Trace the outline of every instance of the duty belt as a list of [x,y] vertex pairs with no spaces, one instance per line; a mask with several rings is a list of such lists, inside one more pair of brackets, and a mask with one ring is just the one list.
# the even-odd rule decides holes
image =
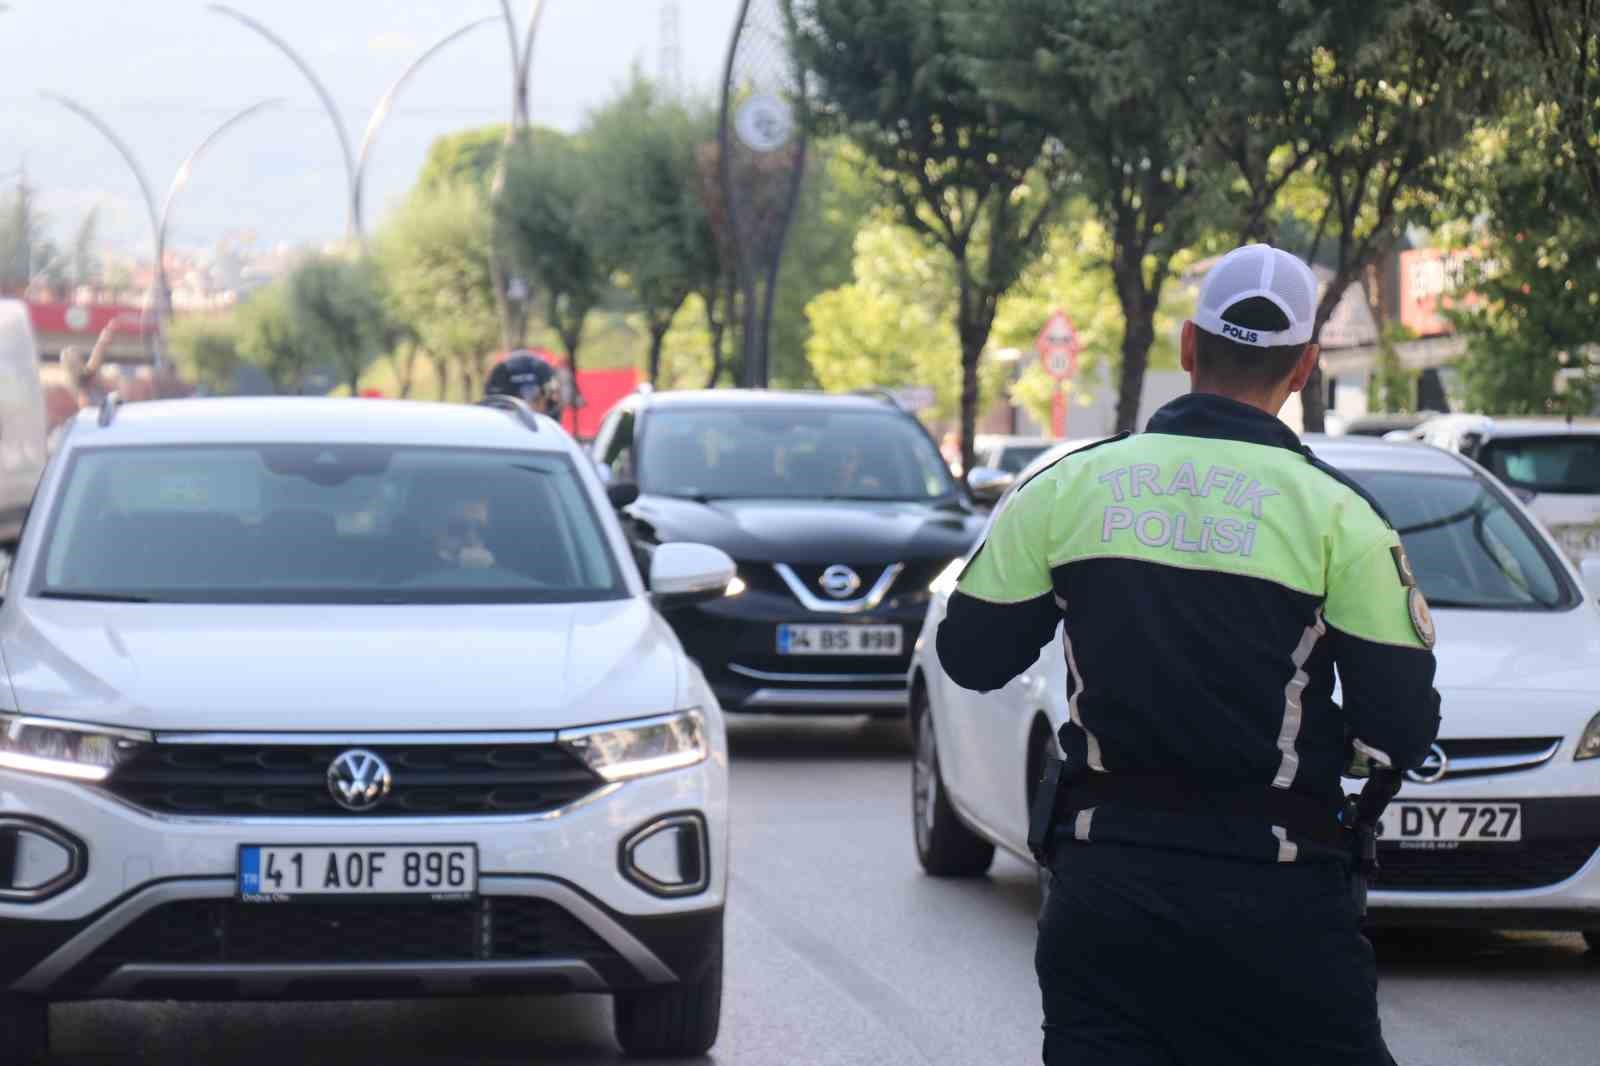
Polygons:
[[1048,836],[1054,825],[1069,824],[1078,812],[1112,803],[1132,809],[1175,814],[1200,814],[1247,817],[1258,820],[1265,826],[1278,826],[1302,839],[1342,851],[1349,849],[1349,838],[1340,821],[1343,793],[1321,798],[1298,792],[1263,786],[1224,786],[1166,776],[1065,771],[1059,763],[1047,767],[1047,779],[1052,771],[1063,776],[1056,781],[1043,783],[1038,799],[1045,803],[1053,793],[1053,811],[1035,810],[1035,829],[1046,829],[1038,843],[1048,848]]

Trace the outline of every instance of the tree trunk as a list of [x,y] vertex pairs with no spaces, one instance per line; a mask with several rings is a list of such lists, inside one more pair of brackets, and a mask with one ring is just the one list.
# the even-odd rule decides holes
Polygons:
[[979,364],[988,340],[998,298],[996,294],[981,291],[966,276],[966,262],[958,261],[958,270],[962,277],[958,302],[956,327],[961,349],[962,388],[960,402],[961,464],[964,478],[971,473],[975,457],[975,431],[980,397]]
[[[1324,380],[1320,364],[1314,367],[1301,396],[1303,431],[1307,433],[1322,433],[1325,429],[1325,419],[1327,407]],[[1324,326],[1331,317],[1344,293],[1359,274],[1359,269],[1346,268],[1337,272],[1325,291],[1317,307],[1314,323],[1313,342],[1319,342]]]
[[670,327],[670,316],[664,324],[651,323],[649,328],[650,336],[650,344],[648,360],[648,380],[652,387],[657,386],[665,338]]
[[[706,388],[714,389],[722,375],[724,367],[724,341],[732,305],[732,281],[721,295],[714,290],[702,295],[706,320],[711,342],[710,349],[712,364]],[[722,313],[719,318],[717,311],[720,302]]]
[[1154,340],[1154,306],[1146,302],[1127,313],[1124,333],[1121,347],[1122,365],[1120,374],[1116,423],[1116,432],[1136,432],[1138,427],[1143,386],[1147,371],[1149,352]]
[[568,359],[568,368],[571,378],[572,394],[567,409],[563,411],[562,424],[567,426],[570,412],[570,430],[576,438],[578,425],[578,410],[582,405],[582,396],[579,384],[579,351],[581,346],[583,325],[580,319],[578,326],[573,330],[558,329]]

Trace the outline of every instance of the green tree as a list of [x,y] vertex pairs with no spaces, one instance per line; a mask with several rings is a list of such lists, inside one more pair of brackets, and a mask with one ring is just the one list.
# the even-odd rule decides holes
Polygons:
[[1567,129],[1559,108],[1530,94],[1501,127],[1478,138],[1474,152],[1464,155],[1457,184],[1459,211],[1485,221],[1471,236],[1484,254],[1468,264],[1459,287],[1475,295],[1472,301],[1456,307],[1450,317],[1468,344],[1461,375],[1469,405],[1489,413],[1586,413],[1600,374],[1593,347],[1600,335],[1600,221],[1593,209],[1587,179],[1577,153],[1569,150]]
[[971,469],[980,384],[979,368],[1001,297],[1014,286],[1039,251],[1046,228],[1062,198],[1062,181],[1038,123],[987,93],[969,75],[959,53],[963,34],[947,16],[970,6],[967,0],[785,0],[801,68],[816,74],[813,122],[822,133],[844,133],[860,148],[899,222],[948,255],[952,268],[953,308],[951,318],[960,352],[961,383],[960,422],[964,468]]
[[238,371],[245,361],[240,348],[239,327],[236,316],[218,317],[199,315],[178,317],[171,326],[168,339],[170,351],[182,375],[209,394],[225,394],[233,389]]
[[486,189],[505,142],[507,128],[503,123],[460,131],[437,138],[431,145],[415,183],[415,188],[428,192],[465,183]]
[[[1375,262],[1392,252],[1407,227],[1429,221],[1436,213],[1452,172],[1454,154],[1479,123],[1500,114],[1510,82],[1505,67],[1506,35],[1490,17],[1490,0],[1403,0],[1379,6],[1357,33],[1344,36],[1335,48],[1315,46],[1313,80],[1297,105],[1296,139],[1310,152],[1299,203],[1291,209],[1313,226],[1313,236],[1305,257],[1318,261],[1325,250],[1333,273],[1317,306],[1315,329],[1318,336],[1347,288]],[[1326,402],[1319,369],[1303,393],[1304,425],[1311,432],[1322,431]]]
[[385,225],[374,246],[391,315],[410,332],[433,359],[443,361],[454,373],[461,399],[470,399],[479,394],[489,354],[497,348],[501,333],[492,287],[485,194],[470,183],[458,182],[431,189],[417,188]]
[[238,350],[243,360],[261,372],[279,394],[299,394],[307,375],[319,366],[319,354],[304,339],[296,325],[287,282],[280,280],[250,296],[237,310]]
[[28,285],[31,279],[54,258],[54,248],[49,244],[47,219],[39,207],[35,187],[23,177],[0,204],[0,292],[21,293]]
[[287,278],[289,306],[301,344],[332,365],[352,396],[358,395],[361,376],[380,353],[389,334],[385,302],[376,266],[366,260],[320,255],[297,266]]
[[1216,183],[1208,183],[1184,108],[1184,98],[1167,81],[1170,59],[1149,55],[1149,40],[1165,40],[1171,4],[1117,0],[1084,0],[1071,4],[1037,0],[998,0],[979,9],[965,5],[952,17],[969,57],[968,62],[986,88],[1015,108],[1026,128],[1051,135],[1071,168],[1075,191],[1089,203],[1110,239],[1109,265],[1123,318],[1117,412],[1118,430],[1136,429],[1145,373],[1156,336],[1156,316],[1181,253],[1200,236]]
[[579,368],[579,356],[588,319],[610,290],[610,271],[602,257],[606,249],[598,238],[600,212],[593,203],[598,179],[592,159],[579,139],[545,131],[536,131],[530,144],[511,147],[502,193],[496,202],[497,231],[507,247],[509,261],[535,284],[545,306],[545,318],[558,337],[575,375]]
[[594,195],[585,206],[595,249],[613,268],[616,284],[629,295],[644,320],[649,339],[647,373],[651,382],[658,380],[665,336],[679,310],[691,294],[718,291],[724,274],[718,248],[700,190],[701,178],[696,150],[712,136],[713,124],[708,111],[693,111],[680,101],[664,96],[636,71],[633,80],[620,96],[591,115],[583,134],[591,157],[588,171]]
[[1520,59],[1540,103],[1549,109],[1542,119],[1564,147],[1563,164],[1572,169],[1592,211],[1600,206],[1600,5],[1590,0],[1523,0],[1519,3],[1496,5],[1496,9],[1514,29],[1517,48],[1506,53],[1508,59]]

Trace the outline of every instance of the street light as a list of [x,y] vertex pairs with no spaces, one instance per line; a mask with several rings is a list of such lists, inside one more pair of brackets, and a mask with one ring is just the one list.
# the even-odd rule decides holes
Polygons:
[[403,87],[429,59],[459,38],[494,19],[490,16],[473,21],[444,36],[415,59],[392,84],[373,110],[358,152],[353,151],[344,121],[332,96],[308,62],[283,38],[254,18],[225,4],[210,4],[209,9],[241,23],[271,43],[296,66],[312,86],[333,126],[339,142],[346,172],[348,205],[347,235],[365,245],[363,214],[363,191],[366,168],[378,133],[391,112],[395,98]]
[[[44,96],[62,105],[84,119],[109,141],[133,173],[139,185],[152,229],[155,251],[152,291],[146,303],[140,331],[146,334],[147,352],[158,367],[164,355],[162,342],[166,323],[172,312],[170,286],[166,275],[164,257],[171,214],[177,195],[186,185],[198,160],[223,134],[250,117],[281,102],[278,98],[261,101],[237,113],[215,128],[190,154],[178,168],[159,208],[150,182],[133,151],[105,121],[81,103],[62,95],[46,92]],[[153,312],[156,319],[154,336],[146,328],[146,319]]]
[[509,352],[520,343],[526,331],[528,287],[522,279],[507,275],[506,265],[502,260],[498,228],[498,208],[504,192],[509,151],[513,146],[523,143],[532,126],[528,91],[534,49],[546,4],[541,0],[534,0],[524,31],[519,35],[509,0],[501,0],[502,19],[506,32],[512,66],[512,114],[490,185],[489,218],[489,261],[492,287],[501,319],[503,347]]

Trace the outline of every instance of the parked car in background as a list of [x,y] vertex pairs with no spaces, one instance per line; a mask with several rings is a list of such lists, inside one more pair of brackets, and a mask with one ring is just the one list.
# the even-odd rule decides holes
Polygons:
[[[1006,460],[1014,460],[1026,455],[1028,460],[1013,470],[997,466],[978,465],[967,480],[969,488],[976,502],[984,508],[991,508],[1022,479],[1024,471],[1038,468],[1037,460],[1046,455],[1057,458],[1105,438],[1089,437],[1063,441],[1034,441],[1045,445],[1036,451],[1032,444],[1024,446],[996,445],[990,454]],[[1012,441],[1033,438],[1001,438]],[[978,437],[980,442],[986,438]]]
[[[1395,524],[1437,621],[1438,689],[1443,697],[1443,728],[1430,758],[1408,781],[1383,821],[1381,862],[1371,898],[1374,922],[1582,931],[1600,949],[1600,647],[1600,570],[1581,576],[1517,498],[1467,459],[1418,446],[1351,439],[1307,437],[1316,454],[1351,477],[1377,500]],[[955,582],[955,569],[936,588],[912,665],[913,837],[924,868],[936,875],[977,875],[986,870],[997,846],[1026,859],[1027,805],[1043,759],[1068,717],[1067,662],[1059,630],[1032,667],[999,691],[981,695],[956,686],[942,670],[933,640]]]
[[25,303],[17,300],[0,300],[0,546],[12,545],[18,537],[47,457],[47,419],[38,363],[39,353]]
[[1055,446],[1059,442],[1050,438],[1027,436],[1009,436],[980,434],[975,437],[975,469],[987,467],[1015,475],[1019,474],[1035,460]]
[[1426,421],[1411,431],[1411,438],[1472,458],[1512,488],[1539,520],[1545,524],[1571,559],[1577,562],[1600,557],[1600,419],[1571,419],[1555,417],[1498,418],[1479,415],[1446,415]]
[[[1377,413],[1356,417],[1343,422],[1336,435],[1378,437],[1384,437],[1391,433],[1407,433],[1431,418],[1439,417],[1437,412],[1420,412],[1416,413]],[[1331,415],[1328,420],[1330,434],[1335,434],[1334,421]]]
[[621,1047],[648,1055],[699,1056],[718,1035],[727,860],[727,766],[723,723],[715,697],[656,608],[723,594],[734,567],[718,550],[678,543],[657,550],[648,587],[635,567],[607,496],[584,455],[555,423],[507,400],[508,410],[420,403],[278,398],[154,402],[82,411],[48,467],[0,609],[0,1032],[5,1063],[44,1059],[52,1000],[247,1000],[610,993]]
[[971,546],[982,523],[970,495],[951,473],[921,423],[889,399],[867,396],[737,390],[635,394],[609,415],[595,440],[594,457],[613,485],[636,481],[642,495],[623,510],[642,559],[674,541],[691,540],[720,547],[738,561],[736,594],[668,613],[689,653],[700,663],[724,708],[731,712],[805,712],[904,716],[912,640],[925,614],[932,582]]

